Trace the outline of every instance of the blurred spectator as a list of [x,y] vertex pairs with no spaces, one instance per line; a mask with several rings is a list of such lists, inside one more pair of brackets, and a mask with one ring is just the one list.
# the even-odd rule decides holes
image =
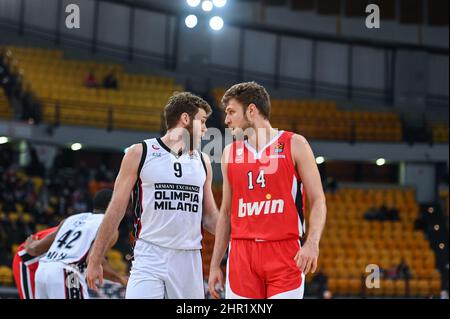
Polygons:
[[118,89],[118,82],[117,78],[115,74],[115,71],[112,71],[106,75],[104,79],[103,84],[104,88],[111,89]]
[[383,271],[383,278],[388,279],[397,279],[399,278],[398,267],[399,266],[393,266],[387,269],[388,270]]
[[404,279],[408,280],[412,278],[411,272],[409,267],[403,258],[402,259],[400,263],[397,267],[397,269],[398,275],[400,279]]
[[84,189],[80,188],[73,193],[72,198],[74,211],[78,213],[79,212],[84,212],[88,211],[89,207],[89,202],[91,202],[93,198],[89,198],[89,195]]
[[[53,167],[48,170],[41,164],[34,149],[30,147],[30,164],[22,170],[18,164],[18,150],[10,144],[0,145],[0,265],[5,264],[9,266],[11,262],[11,245],[21,243],[30,233],[35,233],[38,228],[54,226],[58,225],[61,219],[76,212],[90,211],[91,195],[86,186],[86,178],[90,178],[90,171],[84,163],[79,170],[73,166],[71,161],[66,158],[64,152],[60,152],[60,160],[54,161],[59,167],[57,172]],[[104,166],[94,169],[93,176],[100,170],[105,179],[113,178],[113,173]],[[122,226],[121,234],[127,234],[129,222],[133,217],[128,215]],[[122,248],[130,249],[128,238],[124,238],[122,244]],[[37,173],[41,177],[35,177]]]
[[93,70],[90,70],[86,76],[84,82],[85,86],[89,88],[94,88],[99,86],[99,85],[96,78],[95,73]]
[[368,209],[364,215],[364,218],[369,221],[373,220],[377,220],[378,219],[380,214],[379,210],[375,207],[372,207]]
[[423,218],[421,217],[417,217],[419,218],[415,219],[414,224],[414,230],[423,230],[421,231],[425,230],[425,222]]
[[30,162],[26,169],[26,173],[31,176],[38,176],[43,177],[44,175],[45,169],[44,165],[40,162],[36,151],[35,148],[31,147],[29,148],[30,154]]
[[0,56],[0,84],[5,90],[6,96],[10,99],[13,97],[14,93],[20,91],[20,82],[17,76],[13,74],[7,64],[8,56],[8,52],[2,49]]
[[399,210],[396,208],[391,208],[387,210],[386,215],[387,220],[392,221],[396,221],[400,220],[399,215]]
[[328,177],[325,182],[325,191],[332,192],[330,193],[335,193],[337,191],[338,187],[338,185],[336,181],[333,177]]
[[369,221],[373,220],[384,221],[397,221],[400,219],[399,216],[399,210],[395,208],[389,208],[385,205],[383,204],[380,208],[372,207],[364,214],[364,218]]
[[388,220],[389,221],[394,221],[399,220],[399,213],[398,209],[394,208],[389,208],[385,205],[384,204],[380,207],[379,212],[379,220],[384,221]]
[[400,264],[391,267],[386,270],[381,271],[381,267],[380,270],[381,274],[382,272],[382,278],[386,279],[390,279],[394,280],[401,279],[407,280],[411,279],[411,272],[409,267],[406,263],[403,257],[400,263]]
[[41,110],[42,106],[34,94],[32,90],[30,85],[28,84],[25,90],[22,91],[21,98],[21,114],[20,119],[35,124],[39,124],[42,119],[42,114]]

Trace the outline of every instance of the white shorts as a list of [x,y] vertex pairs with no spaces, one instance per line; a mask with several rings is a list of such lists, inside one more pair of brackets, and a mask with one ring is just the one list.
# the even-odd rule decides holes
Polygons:
[[205,298],[202,267],[202,260],[200,250],[180,250],[165,248],[151,244],[142,240],[137,240],[134,250],[134,258],[126,291],[126,299],[203,299]]
[[88,288],[84,275],[80,274],[77,270],[70,266],[60,262],[40,262],[40,263],[35,275],[35,299],[89,299]]

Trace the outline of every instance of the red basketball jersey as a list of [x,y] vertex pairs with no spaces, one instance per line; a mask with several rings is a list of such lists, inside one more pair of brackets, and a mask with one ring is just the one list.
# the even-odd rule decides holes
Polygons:
[[280,131],[267,145],[258,152],[246,141],[237,141],[233,143],[230,149],[228,168],[228,177],[232,193],[231,214],[231,239],[242,239],[265,240],[270,241],[292,239],[299,239],[305,232],[303,208],[305,203],[305,198],[301,181],[295,169],[291,154],[291,144],[292,132]]
[[[34,280],[37,269],[39,264],[39,259],[43,256],[30,256],[24,248],[25,242],[23,242],[18,248],[13,260],[13,273],[15,282],[18,289],[20,298],[23,299],[33,299],[34,297],[35,284]],[[42,239],[53,232],[57,230],[57,227],[52,227],[38,232],[33,235],[38,240]]]

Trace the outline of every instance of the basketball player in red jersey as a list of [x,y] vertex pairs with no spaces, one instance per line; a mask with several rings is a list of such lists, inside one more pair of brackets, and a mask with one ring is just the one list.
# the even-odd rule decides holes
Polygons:
[[[270,108],[269,95],[263,87],[254,82],[236,84],[228,89],[222,98],[222,102],[226,115],[225,123],[235,136],[242,129],[248,138],[243,141],[236,141],[224,148],[222,159],[223,187],[223,198],[216,229],[215,245],[210,267],[209,288],[215,298],[219,297],[216,287],[217,282],[223,287],[223,275],[220,269],[220,263],[229,244],[226,287],[225,292],[226,298],[303,298],[305,275],[310,271],[315,271],[319,254],[319,244],[326,217],[326,203],[318,170],[312,150],[303,136],[286,131],[279,131],[273,128],[269,122]],[[307,195],[311,211],[307,238],[305,234],[304,217],[305,192]]]
[[45,238],[51,243],[54,240],[58,227],[52,227],[38,232],[30,237],[19,246],[13,260],[13,273],[15,282],[19,292],[20,299],[34,299],[35,285],[35,274],[39,264],[39,260],[46,251],[36,252],[37,256],[29,254],[26,249],[27,243],[36,240],[41,240]]

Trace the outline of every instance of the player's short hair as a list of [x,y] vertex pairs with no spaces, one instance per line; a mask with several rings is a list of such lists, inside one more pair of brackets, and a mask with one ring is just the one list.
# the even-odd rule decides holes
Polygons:
[[221,103],[223,108],[225,109],[231,99],[235,99],[244,106],[244,112],[246,111],[248,106],[252,103],[255,104],[260,113],[265,119],[269,119],[271,107],[270,98],[269,94],[263,86],[253,81],[249,82],[245,82],[236,84],[232,86],[227,90],[222,98]]
[[98,211],[105,212],[111,199],[113,191],[110,189],[102,189],[98,191],[97,191],[94,197],[93,204],[93,206],[94,210]]
[[180,118],[183,113],[188,113],[191,120],[193,119],[200,109],[204,110],[208,117],[212,112],[211,106],[203,99],[189,92],[175,92],[169,99],[167,104],[164,110],[164,115],[167,129],[170,129],[176,126]]

